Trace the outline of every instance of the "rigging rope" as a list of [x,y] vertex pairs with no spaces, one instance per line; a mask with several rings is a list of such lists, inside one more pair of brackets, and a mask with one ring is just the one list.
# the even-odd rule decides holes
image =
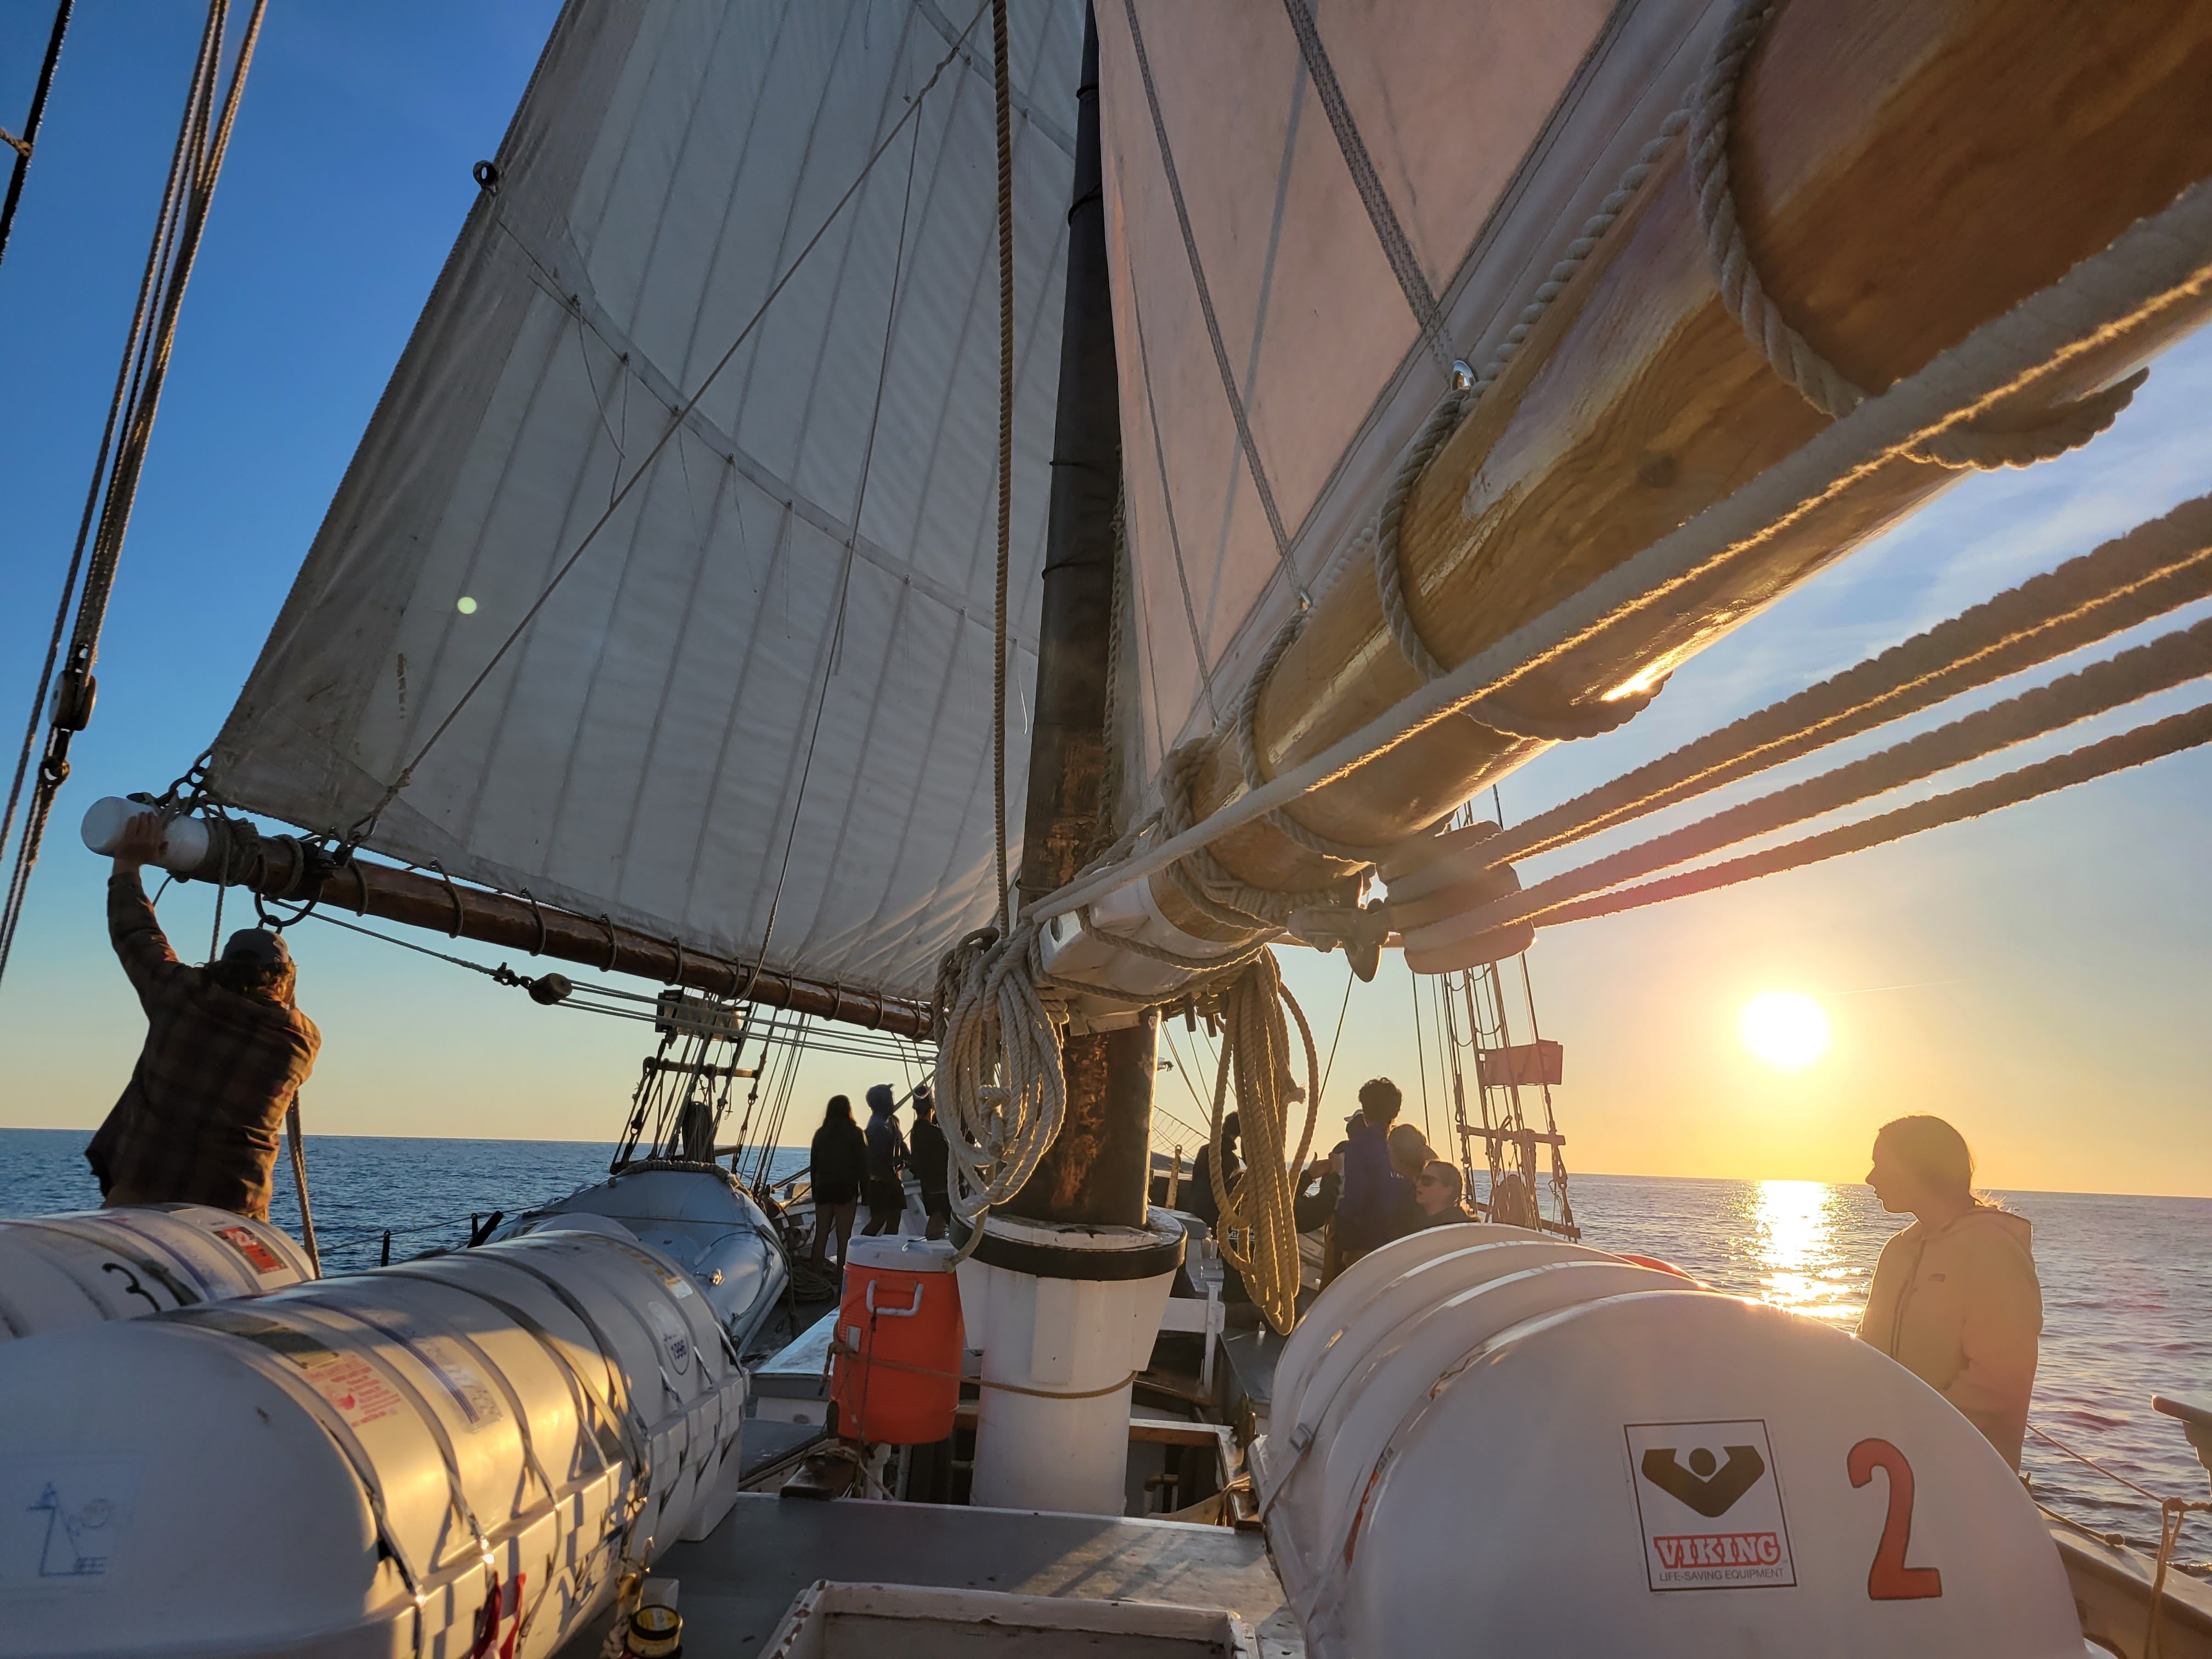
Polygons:
[[72,12],[74,0],[60,0],[36,81],[24,128],[21,135],[10,135],[0,130],[0,137],[16,152],[4,200],[0,202],[0,258],[4,258],[12,224],[27,175],[45,108]]
[[[0,849],[12,832],[42,718],[48,728],[0,915],[0,976],[4,975],[53,803],[69,775],[70,740],[92,716],[98,641],[168,364],[177,323],[258,40],[267,0],[256,0],[217,114],[216,111],[230,0],[210,0],[154,234],[47,650],[0,827]],[[74,595],[76,614],[64,666],[62,642]]]
[[1836,675],[1528,820],[1484,847],[1485,855],[1501,865],[1568,844],[1604,829],[1673,805],[2072,652],[2212,594],[2212,495],[2203,495]]
[[1805,822],[2212,673],[2212,618],[2208,618],[1860,759],[1559,875],[1436,927],[1436,940],[1474,934],[1507,921],[1534,921],[1540,925],[1574,901],[1737,842]]
[[2212,742],[2212,704],[2206,704],[2075,750],[1847,826],[1728,861],[1561,906],[1542,915],[1539,925],[1549,927],[1611,914],[1735,884],[1880,845],[1943,825],[1957,823]]

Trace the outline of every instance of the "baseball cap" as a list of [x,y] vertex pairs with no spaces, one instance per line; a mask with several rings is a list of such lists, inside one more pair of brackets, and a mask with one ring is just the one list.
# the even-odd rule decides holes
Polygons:
[[246,963],[259,966],[273,966],[291,963],[289,950],[278,934],[266,928],[241,929],[231,936],[224,946],[222,960]]

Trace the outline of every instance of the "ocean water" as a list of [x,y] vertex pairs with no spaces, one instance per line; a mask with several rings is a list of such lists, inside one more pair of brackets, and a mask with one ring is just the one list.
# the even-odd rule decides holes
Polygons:
[[[2207,1480],[2176,1423],[2150,1409],[2153,1391],[2212,1391],[2212,1200],[2016,1192],[1996,1196],[2033,1223],[2046,1316],[2032,1421],[2122,1474],[2159,1493],[2203,1497]],[[1588,1243],[1668,1259],[1721,1291],[1757,1297],[1848,1329],[1855,1326],[1881,1247],[1899,1226],[1861,1186],[1577,1175],[1570,1193]],[[471,1217],[526,1209],[603,1176],[611,1148],[608,1144],[308,1136],[306,1149],[318,1232],[326,1264],[334,1270],[374,1266],[390,1228],[394,1258],[464,1242]],[[98,1194],[82,1158],[82,1132],[0,1130],[0,1217],[94,1206]],[[2155,1506],[2030,1437],[2026,1460],[2033,1489],[2050,1506],[2148,1549],[2157,1541]],[[2212,1577],[2212,1525],[2192,1516],[2178,1553],[2187,1570]],[[272,1220],[297,1232],[288,1165],[280,1161]],[[783,1149],[771,1164],[778,1175],[802,1166],[804,1149]]]

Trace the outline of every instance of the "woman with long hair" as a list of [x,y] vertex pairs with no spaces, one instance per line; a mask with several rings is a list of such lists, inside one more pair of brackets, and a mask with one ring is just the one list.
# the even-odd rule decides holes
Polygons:
[[2015,1469],[2019,1467],[2038,1355],[2043,1311],[2028,1222],[1974,1193],[1972,1155],[1960,1132],[1939,1117],[1918,1114],[1884,1124],[1875,1138],[1868,1182],[1885,1210],[1916,1218],[1886,1244],[1876,1267],[1858,1334],[1935,1389],[1973,1423]]
[[810,1259],[817,1267],[824,1263],[830,1238],[836,1237],[837,1266],[842,1271],[867,1168],[867,1150],[864,1133],[854,1120],[849,1097],[839,1094],[830,1098],[821,1127],[812,1135],[809,1177],[814,1207],[814,1225]]

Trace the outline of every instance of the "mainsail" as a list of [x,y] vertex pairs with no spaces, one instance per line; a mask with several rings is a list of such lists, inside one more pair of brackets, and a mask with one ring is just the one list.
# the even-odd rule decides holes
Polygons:
[[[990,766],[999,354],[990,25],[978,7],[785,0],[574,0],[566,11],[275,629],[213,750],[211,787],[221,798],[319,832],[362,832],[367,848],[741,960],[882,994],[926,994],[941,951],[994,906]],[[1030,685],[1052,425],[1081,5],[1018,6],[1012,37],[1017,314],[1010,684]],[[1026,744],[1019,702],[1009,712],[1010,791],[1018,799]]]

